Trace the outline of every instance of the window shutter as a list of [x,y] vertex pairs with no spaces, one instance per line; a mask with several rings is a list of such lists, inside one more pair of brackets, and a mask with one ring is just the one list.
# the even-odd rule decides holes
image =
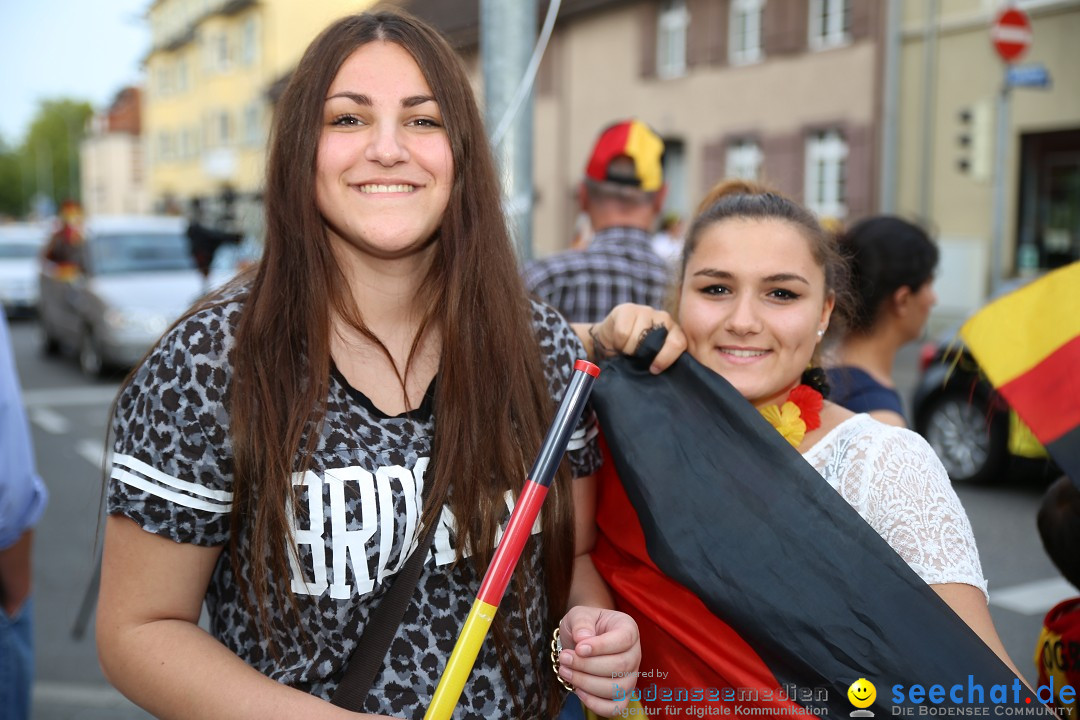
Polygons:
[[881,22],[881,13],[882,5],[876,0],[851,0],[851,23],[850,32],[853,42],[861,39],[874,36]]
[[766,58],[805,51],[807,45],[808,21],[808,3],[804,0],[766,0],[762,15],[762,42]]
[[703,150],[702,175],[702,190],[699,194],[699,200],[717,183],[725,177],[725,157],[726,143],[722,138],[713,142],[706,144]]
[[715,65],[723,61],[726,48],[726,31],[727,21],[726,17],[729,0],[687,0],[687,8],[689,16],[687,63],[690,67],[702,65]]
[[804,178],[805,139],[801,132],[783,135],[766,135],[761,138],[762,156],[762,182],[767,185],[794,199],[802,201]]
[[847,125],[842,130],[848,145],[848,153],[846,167],[845,200],[848,218],[858,218],[870,214],[874,208],[874,201],[877,185],[875,155],[873,151],[873,133],[871,127]]
[[641,45],[640,70],[641,78],[656,78],[656,62],[659,7],[657,1],[644,2],[639,6],[640,10]]

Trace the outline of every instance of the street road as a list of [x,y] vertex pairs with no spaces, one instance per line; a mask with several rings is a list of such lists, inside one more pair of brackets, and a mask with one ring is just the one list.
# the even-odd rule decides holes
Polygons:
[[[12,322],[12,334],[40,470],[52,493],[49,506],[35,537],[37,680],[34,695],[34,720],[132,720],[149,718],[108,686],[96,662],[92,618],[82,639],[71,633],[97,562],[98,542],[97,528],[102,488],[102,458],[109,407],[121,378],[87,383],[71,359],[43,359],[39,352],[36,322]],[[1034,679],[1033,652],[1043,614],[1058,598],[1077,594],[1063,582],[1043,552],[1034,526],[1035,511],[1047,479],[1027,475],[991,488],[958,488],[972,521],[992,595],[991,612],[1008,652],[1029,679]],[[913,347],[902,355],[897,377],[904,389],[914,385],[916,352]]]

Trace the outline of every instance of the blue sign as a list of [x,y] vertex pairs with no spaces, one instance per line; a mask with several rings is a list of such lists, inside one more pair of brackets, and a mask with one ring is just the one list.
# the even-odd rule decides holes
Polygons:
[[1008,87],[1035,87],[1044,88],[1049,87],[1051,81],[1047,68],[1041,64],[1030,64],[1019,66],[1009,66],[1006,75],[1006,83]]

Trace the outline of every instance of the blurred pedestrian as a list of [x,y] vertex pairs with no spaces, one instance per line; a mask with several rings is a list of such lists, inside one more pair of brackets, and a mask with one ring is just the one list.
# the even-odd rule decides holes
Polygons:
[[651,247],[652,235],[666,195],[662,166],[664,142],[645,124],[637,120],[626,120],[612,125],[603,131],[595,144],[578,191],[579,208],[588,215],[592,235],[583,251],[570,250],[529,263],[524,270],[526,288],[538,299],[554,307],[570,322],[590,323],[601,321],[614,306],[627,301],[662,308],[670,278],[669,268]]
[[59,222],[46,244],[43,253],[44,260],[53,266],[51,271],[62,277],[69,278],[78,273],[78,249],[83,241],[83,212],[80,204],[73,200],[65,200],[61,205],[58,217]]
[[6,318],[0,312],[0,706],[4,719],[24,720],[30,716],[30,694],[34,669],[31,553],[33,529],[46,507],[47,490],[36,470],[29,428],[23,405]]
[[[330,703],[356,661],[376,661],[370,691],[355,690],[365,713],[421,719],[472,605],[509,513],[583,349],[562,317],[525,295],[504,217],[493,159],[465,69],[450,45],[430,26],[400,10],[348,16],[331,24],[309,45],[276,105],[265,187],[266,247],[261,264],[181,318],[124,385],[117,397],[97,629],[101,665],[112,684],[155,715],[198,718],[364,718]],[[591,563],[594,473],[599,461],[593,414],[583,416],[516,570],[454,714],[457,718],[552,717],[566,697],[550,660],[553,633],[584,670],[575,692],[594,710],[610,716],[626,705],[613,699],[612,672],[635,674],[639,657],[636,624],[610,608],[611,598]],[[407,589],[387,646],[376,650],[367,629],[392,590]],[[210,632],[198,626],[205,602]],[[405,586],[404,569],[417,568]]]
[[[1054,704],[1061,718],[1076,718],[1078,705],[1074,694],[1071,702],[1065,702],[1058,691],[1067,684],[1080,692],[1080,597],[1075,597],[1061,602],[1048,612],[1036,646],[1035,663],[1038,670],[1038,685],[1045,686],[1052,682],[1055,689]],[[1047,554],[1066,580],[1080,590],[1080,488],[1067,476],[1062,476],[1047,489],[1037,515],[1038,531]]]
[[901,427],[908,426],[902,401],[892,376],[897,353],[905,345],[923,335],[930,311],[937,299],[932,285],[939,255],[937,247],[922,228],[898,217],[877,216],[860,221],[839,237],[840,249],[848,261],[852,299],[850,317],[838,346],[829,353],[827,375],[830,388],[830,400],[857,413],[865,412],[880,421]]
[[670,210],[664,214],[661,220],[659,231],[653,237],[651,245],[655,253],[665,261],[672,270],[677,270],[682,257],[683,237],[683,223],[679,213]]

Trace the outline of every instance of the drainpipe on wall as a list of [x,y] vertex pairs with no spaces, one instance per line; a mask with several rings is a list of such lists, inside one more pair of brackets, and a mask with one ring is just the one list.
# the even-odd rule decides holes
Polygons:
[[926,22],[923,35],[924,65],[922,133],[923,141],[919,175],[920,189],[918,211],[921,221],[928,222],[931,218],[931,203],[933,183],[934,129],[934,117],[936,102],[936,49],[939,0],[928,0]]

